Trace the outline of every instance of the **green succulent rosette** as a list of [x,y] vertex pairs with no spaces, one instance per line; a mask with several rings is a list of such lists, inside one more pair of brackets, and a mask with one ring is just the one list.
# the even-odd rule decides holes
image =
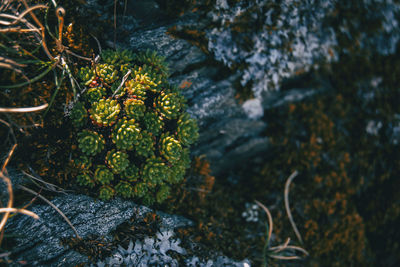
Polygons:
[[91,87],[93,88],[89,88],[85,94],[85,100],[90,103],[97,102],[101,99],[106,96],[106,89],[103,87]]
[[128,99],[124,101],[125,111],[127,117],[132,119],[139,120],[143,117],[146,111],[146,107],[144,101],[139,99]]
[[148,111],[144,116],[143,121],[143,122],[147,131],[151,133],[155,136],[159,135],[159,134],[162,130],[164,127],[164,123],[162,117],[160,116],[155,112]]
[[88,116],[87,111],[83,103],[81,102],[77,102],[71,111],[70,117],[73,125],[78,128],[84,126],[87,122],[87,120]]
[[104,165],[98,165],[95,171],[94,176],[95,181],[99,182],[99,183],[104,185],[106,184],[110,184],[110,182],[114,180],[114,174]]
[[134,185],[134,187],[133,191],[132,196],[139,197],[139,198],[143,197],[149,192],[149,188],[147,184],[143,182],[139,182]]
[[87,86],[91,84],[92,82],[96,80],[95,70],[91,68],[86,66],[87,67],[82,67],[79,71],[77,75],[80,80],[81,80],[83,84]]
[[155,104],[157,110],[161,115],[162,116],[168,119],[173,119],[179,116],[182,105],[182,100],[181,98],[178,94],[174,93],[167,93],[163,91],[156,99]]
[[95,67],[95,73],[100,79],[103,83],[110,84],[114,82],[119,78],[118,76],[118,72],[113,65],[107,64],[97,64]]
[[129,163],[128,155],[127,153],[113,149],[114,150],[109,151],[106,156],[106,161],[107,165],[111,168],[112,172],[116,174],[123,172],[128,166],[130,162]]
[[80,185],[90,187],[88,188],[93,188],[95,185],[95,181],[91,178],[89,174],[83,173],[84,174],[80,174],[76,177],[77,179],[77,181]]
[[117,66],[126,64],[130,63],[134,60],[136,56],[132,51],[128,50],[120,50],[118,49],[116,50],[107,49],[102,51],[101,56],[102,60],[106,63],[110,65],[117,65]]
[[160,148],[159,150],[161,155],[172,164],[178,162],[181,157],[182,151],[182,147],[179,141],[172,137],[173,136],[168,136],[168,134],[163,134],[160,139]]
[[148,159],[147,159],[143,166],[141,171],[143,180],[150,188],[162,183],[165,181],[167,181],[170,175],[170,171],[168,167],[161,158],[150,158]]
[[154,155],[154,141],[152,136],[151,133],[148,132],[144,130],[141,133],[141,137],[140,141],[136,147],[135,145],[135,150],[137,155],[144,157],[150,157]]
[[74,163],[77,168],[83,169],[87,169],[91,167],[92,163],[91,158],[85,155],[82,155],[77,158],[73,160]]
[[[125,86],[124,91],[128,93],[132,98],[136,98],[140,99],[145,100],[147,87],[146,85],[141,83],[140,79],[137,79],[141,77],[134,76],[136,77],[133,79],[131,79],[125,82]],[[147,76],[145,76],[141,78],[145,80]]]
[[140,133],[141,131],[138,124],[136,124],[134,119],[129,120],[125,118],[123,118],[115,125],[114,130],[111,134],[112,141],[116,146],[118,149],[131,150],[137,145],[139,144],[141,137]]
[[190,165],[190,153],[189,151],[186,147],[182,152],[180,160],[174,164],[171,168],[170,183],[174,184],[178,183],[182,181],[186,172],[186,170]]
[[136,182],[138,179],[139,181],[140,176],[139,172],[139,168],[132,164],[130,164],[123,172],[121,175],[121,177],[125,180],[129,181],[130,182]]
[[177,122],[177,135],[182,144],[186,146],[193,144],[197,140],[199,136],[198,131],[198,126],[196,120],[192,119],[188,113],[183,113],[179,118]]
[[156,194],[156,200],[158,203],[162,203],[170,194],[170,187],[164,184],[159,189]]
[[164,78],[162,75],[155,72],[153,68],[147,65],[144,65],[140,67],[136,67],[134,70],[134,76],[136,81],[140,81],[141,84],[145,85],[146,90],[149,90],[153,92],[159,92],[162,90],[161,85],[163,84]]
[[158,73],[166,77],[168,76],[168,66],[166,62],[165,61],[165,57],[160,56],[154,51],[146,50],[148,51],[138,53],[135,60],[137,61],[139,65],[145,65],[150,66]]
[[87,130],[83,130],[82,132],[78,133],[78,146],[82,152],[88,156],[92,156],[97,154],[103,150],[104,149],[105,141],[102,135],[101,135],[96,132]]
[[109,200],[113,198],[115,194],[115,190],[110,186],[102,186],[99,191],[99,198],[103,200]]
[[[76,133],[76,146],[72,146],[73,163],[79,173],[74,180],[81,186],[86,187],[99,194],[99,198],[106,200],[119,196],[126,198],[140,198],[143,204],[162,203],[171,192],[170,185],[178,183],[183,180],[186,170],[190,166],[189,147],[198,137],[198,128],[196,123],[185,111],[185,101],[177,87],[169,86],[167,78],[168,74],[165,59],[152,52],[141,53],[137,55],[127,50],[104,50],[99,61],[94,64],[80,69],[78,76],[84,87],[82,91],[80,100],[71,112],[70,117]],[[124,75],[127,80],[122,84]],[[126,75],[129,70],[130,74]]]
[[121,108],[119,104],[116,100],[106,99],[101,99],[97,102],[94,102],[90,110],[90,118],[92,119],[93,123],[99,126],[110,126],[114,124],[115,123],[119,113],[120,113]]
[[121,196],[125,198],[129,198],[133,195],[134,191],[134,190],[133,186],[129,183],[125,181],[120,181],[115,187],[116,194]]

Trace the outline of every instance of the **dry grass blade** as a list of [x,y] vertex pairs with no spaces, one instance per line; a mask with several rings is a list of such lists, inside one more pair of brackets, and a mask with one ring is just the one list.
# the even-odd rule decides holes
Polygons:
[[53,192],[66,194],[65,190],[62,188],[55,185],[51,183],[47,182],[40,178],[30,174],[24,171],[22,171],[23,174],[32,179],[39,182],[44,184],[46,187],[47,188],[42,188]]
[[0,14],[0,17],[8,18],[13,19],[15,20],[11,22],[4,21],[0,21],[0,24],[7,26],[10,26],[16,24],[27,14],[36,9],[49,8],[45,5],[37,5],[28,8],[24,11],[17,17],[13,16],[14,15],[4,14]]
[[297,228],[296,224],[294,222],[292,215],[290,211],[289,202],[289,192],[290,184],[294,178],[298,175],[298,171],[294,171],[289,177],[286,182],[285,186],[284,197],[286,211],[290,222],[295,233],[300,243],[303,244],[303,242],[300,233]]
[[43,110],[47,108],[48,104],[47,103],[40,106],[35,107],[17,108],[1,108],[0,106],[0,112],[7,113],[23,113],[34,112]]
[[44,201],[57,211],[63,218],[73,230],[77,238],[81,238],[78,233],[77,231],[70,221],[60,209],[47,199],[38,193],[32,190],[21,185],[19,185],[20,188],[25,191],[35,195],[42,199]]
[[273,223],[272,216],[269,210],[266,206],[259,202],[260,201],[255,200],[256,204],[260,206],[266,213],[268,218],[268,227],[269,231],[268,234],[267,242],[269,242],[270,238],[272,235],[273,227]]
[[10,208],[0,208],[0,213],[6,213],[4,212],[13,213],[19,213],[27,215],[33,217],[35,219],[39,219],[39,216],[33,212],[24,209]]

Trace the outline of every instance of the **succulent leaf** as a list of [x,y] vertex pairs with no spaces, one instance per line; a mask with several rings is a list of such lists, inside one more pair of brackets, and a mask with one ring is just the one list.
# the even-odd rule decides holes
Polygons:
[[160,188],[156,194],[156,200],[158,203],[162,203],[169,195],[170,194],[170,190],[169,186],[168,186],[164,184],[160,187]]
[[84,126],[87,122],[88,114],[87,116],[87,111],[83,103],[81,102],[77,102],[74,106],[71,112],[70,117],[74,126],[76,127],[80,127]]
[[93,102],[91,110],[90,108],[90,117],[95,124],[101,126],[110,126],[114,124],[115,123],[119,113],[120,113],[120,106],[116,100],[106,99],[101,99],[97,102]]
[[137,155],[144,157],[149,157],[154,155],[154,143],[153,138],[151,134],[144,130],[141,133],[141,137],[140,141],[136,147],[135,145],[135,150]]
[[186,146],[193,144],[198,138],[199,137],[198,130],[199,130],[197,124],[196,120],[190,118],[190,115],[187,113],[183,113],[179,118],[177,122],[177,135],[182,144]]
[[138,121],[139,120],[144,116],[146,109],[145,102],[139,99],[126,99],[124,103],[125,108],[125,112],[128,118],[134,119]]
[[103,87],[91,87],[93,88],[89,88],[85,94],[85,97],[86,101],[90,103],[97,102],[101,99],[106,96],[106,89]]
[[113,149],[107,153],[106,158],[107,165],[110,167],[113,173],[117,174],[122,172],[128,167],[129,163],[128,154],[124,152],[120,151],[116,151]]
[[126,180],[130,182],[134,182],[138,180],[140,178],[139,169],[139,168],[132,164],[125,169],[121,176]]
[[83,174],[79,174],[77,177],[77,181],[80,185],[90,187],[88,188],[93,188],[95,186],[95,182],[88,174],[84,173]]
[[104,185],[105,184],[109,184],[114,178],[114,174],[104,165],[98,165],[95,171],[94,176],[95,180],[100,183]]
[[116,146],[119,149],[132,150],[135,146],[139,144],[141,137],[140,133],[141,131],[138,124],[136,124],[134,119],[127,120],[125,117],[124,119],[122,119],[115,125],[114,130],[111,134],[111,137],[113,142]]
[[113,65],[107,64],[97,64],[95,68],[95,72],[98,77],[99,77],[101,81],[107,83],[105,84],[110,84],[117,80],[119,78],[118,76],[118,72]]
[[161,117],[155,112],[147,112],[144,116],[143,121],[146,128],[148,132],[152,133],[154,136],[158,136],[164,127],[164,123],[162,117]]
[[102,186],[100,189],[99,194],[99,198],[103,200],[108,200],[114,197],[115,193],[115,191],[112,187],[108,186]]
[[179,141],[175,139],[171,136],[166,135],[168,134],[163,134],[160,139],[160,154],[167,160],[171,163],[175,163],[180,159],[182,152],[182,147]]
[[170,173],[168,166],[164,163],[162,159],[158,158],[151,158],[147,159],[143,167],[142,168],[142,175],[143,181],[147,183],[148,186],[153,187],[156,185],[168,180]]
[[134,190],[133,186],[129,183],[125,181],[121,181],[116,185],[115,190],[117,195],[120,195],[125,198],[130,198],[133,194]]
[[180,96],[179,98],[179,95],[175,93],[167,93],[163,91],[157,98],[155,102],[155,105],[157,110],[161,115],[162,116],[168,119],[173,119],[177,117],[178,116],[182,106],[182,100]]
[[89,156],[92,156],[97,154],[104,149],[105,141],[102,135],[101,135],[96,132],[87,130],[83,130],[82,132],[78,133],[78,146],[81,150],[84,153]]

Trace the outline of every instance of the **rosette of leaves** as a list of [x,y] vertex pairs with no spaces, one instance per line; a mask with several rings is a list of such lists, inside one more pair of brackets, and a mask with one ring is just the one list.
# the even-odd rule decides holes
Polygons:
[[174,138],[166,133],[161,136],[160,141],[160,154],[167,160],[171,163],[175,163],[180,159],[182,152],[182,147],[179,141]]
[[80,185],[90,187],[88,188],[93,188],[95,186],[95,182],[88,173],[84,173],[82,174],[77,175],[77,181]]
[[112,141],[116,146],[119,149],[132,150],[134,146],[140,145],[139,144],[141,138],[139,125],[135,123],[135,122],[134,118],[129,120],[125,118],[123,118],[115,125],[114,130],[111,134]]
[[141,119],[144,115],[146,110],[146,108],[145,104],[143,100],[137,99],[131,98],[133,99],[128,99],[124,101],[125,111],[126,114],[128,118],[134,119],[137,120]]
[[75,166],[81,169],[87,169],[92,166],[91,158],[85,155],[81,155],[81,156],[75,159],[74,158],[74,162]]
[[141,139],[137,146],[135,146],[135,150],[137,155],[148,158],[154,155],[154,142],[152,134],[144,130],[141,133]]
[[157,73],[153,68],[148,66],[149,65],[144,65],[141,67],[136,67],[134,70],[135,80],[140,82],[142,84],[146,85],[146,89],[151,91],[154,92],[160,92],[163,88],[160,86],[163,82],[165,77],[161,74]]
[[186,148],[187,149],[183,149],[180,160],[174,164],[171,168],[170,183],[174,184],[177,183],[181,182],[184,178],[184,177],[186,170],[190,165],[190,158],[189,154],[190,154],[189,150]]
[[115,190],[117,195],[120,195],[125,198],[130,198],[134,193],[134,189],[131,183],[130,183],[126,181],[121,181],[116,185]]
[[173,119],[179,116],[181,110],[182,104],[182,98],[176,93],[170,92],[172,93],[167,93],[163,90],[160,95],[156,98],[155,105],[157,110],[161,115],[162,116],[168,119]]
[[90,117],[95,124],[99,126],[110,126],[114,124],[115,123],[121,108],[119,103],[115,100],[107,99],[101,99],[97,102],[93,102],[92,107],[90,110]]
[[182,144],[186,146],[193,144],[198,138],[199,134],[198,133],[198,126],[196,120],[192,119],[188,113],[183,113],[179,118],[177,122],[178,127],[177,128],[177,135]]
[[91,68],[86,66],[87,67],[82,67],[79,71],[77,77],[81,80],[83,84],[87,86],[91,84],[96,78],[95,70]]
[[159,56],[155,51],[147,50],[145,52],[141,52],[136,55],[136,61],[140,64],[144,64],[148,66],[150,66],[157,72],[165,77],[169,76],[168,75],[168,67],[166,62],[165,61],[165,57]]
[[124,65],[130,63],[134,60],[136,55],[131,51],[129,50],[118,50],[120,49],[115,50],[107,49],[102,51],[101,57],[104,62],[110,65],[117,65],[115,66]]
[[103,87],[91,87],[93,88],[89,88],[85,94],[85,97],[86,101],[90,103],[97,102],[101,99],[106,96],[106,89]]
[[125,180],[130,182],[134,182],[138,180],[140,178],[139,169],[139,168],[132,164],[130,165],[129,165],[121,175],[121,177]]
[[115,194],[115,190],[110,186],[102,186],[99,191],[99,198],[104,200],[108,200],[113,198]]
[[114,179],[114,174],[111,172],[109,168],[108,168],[104,165],[98,165],[95,171],[94,175],[95,181],[96,181],[103,185],[108,184]]
[[117,174],[122,172],[128,167],[129,163],[128,154],[124,152],[120,151],[117,151],[113,149],[107,153],[106,158],[107,165],[110,167],[113,173]]
[[95,73],[100,79],[103,83],[110,84],[117,80],[119,78],[118,76],[118,72],[113,65],[107,64],[97,64],[95,68]]
[[160,158],[154,158],[156,157],[147,159],[143,167],[142,168],[142,178],[143,180],[150,188],[162,183],[164,182],[162,181],[167,181],[170,175],[170,171],[168,167],[164,161]]
[[86,122],[88,115],[87,116],[87,111],[83,103],[81,102],[77,102],[74,106],[71,112],[70,117],[72,122],[74,126],[79,127],[80,127],[84,126],[87,122]]
[[162,117],[157,114],[157,112],[147,112],[144,116],[143,121],[144,125],[148,132],[150,132],[157,137],[164,127],[164,123]]
[[87,130],[83,130],[83,131],[77,134],[78,138],[78,146],[83,153],[89,156],[91,156],[95,155],[100,152],[104,149],[105,141],[103,137],[99,134],[96,132]]
[[76,146],[80,149],[74,150],[74,165],[78,172],[75,180],[79,185],[90,188],[89,192],[96,192],[101,199],[110,199],[116,196],[127,198],[140,198],[143,203],[150,204],[156,201],[160,203],[168,197],[172,184],[177,184],[183,180],[186,170],[190,166],[189,147],[198,137],[196,122],[185,112],[185,102],[178,88],[169,85],[167,79],[168,74],[164,58],[158,56],[154,53],[148,52],[135,56],[132,52],[124,50],[115,51],[105,50],[96,64],[81,69],[78,76],[84,87],[75,111],[72,111],[70,116],[76,132]]
[[159,203],[161,203],[169,196],[170,192],[170,187],[164,184],[164,186],[163,184],[157,192],[156,195],[156,201]]

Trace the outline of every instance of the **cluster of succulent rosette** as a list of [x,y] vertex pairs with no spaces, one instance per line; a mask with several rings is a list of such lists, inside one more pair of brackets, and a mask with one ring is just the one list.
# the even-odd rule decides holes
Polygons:
[[161,203],[168,197],[171,185],[181,182],[190,163],[189,148],[198,138],[198,127],[196,122],[185,110],[185,100],[176,87],[170,85],[167,80],[168,72],[164,59],[153,52],[148,51],[143,53],[135,54],[128,50],[107,50],[102,53],[100,62],[80,69],[78,76],[84,89],[79,99],[75,104],[70,115],[72,123],[76,129],[76,144],[73,151],[73,163],[79,173],[76,178],[78,184],[89,188],[98,193],[100,198],[106,200],[118,196],[126,198],[141,198],[147,205],[156,202]]

